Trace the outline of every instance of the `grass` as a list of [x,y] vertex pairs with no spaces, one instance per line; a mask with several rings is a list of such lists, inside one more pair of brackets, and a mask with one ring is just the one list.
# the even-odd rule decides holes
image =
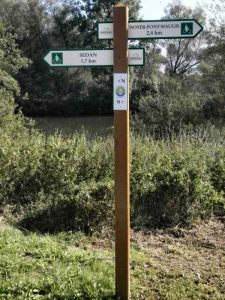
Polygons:
[[[25,300],[40,299],[114,299],[114,257],[113,242],[95,237],[89,238],[79,233],[70,232],[53,235],[43,235],[25,232],[2,223],[0,227],[0,299],[21,299]],[[132,233],[131,244],[131,298],[136,300],[149,299],[225,299],[225,241],[224,224],[217,221],[210,222],[199,225],[190,230],[176,229],[165,232],[145,233]]]
[[5,226],[1,226],[0,244],[1,260],[0,264],[1,268],[0,299],[99,299],[109,299],[113,294],[113,262],[110,260],[105,263],[102,262],[103,257],[105,259],[109,257],[109,251],[102,252],[89,250],[84,247],[79,247],[73,246],[79,238],[75,235],[61,234],[54,236],[47,235],[43,236],[32,234],[24,234],[20,231],[11,227]]

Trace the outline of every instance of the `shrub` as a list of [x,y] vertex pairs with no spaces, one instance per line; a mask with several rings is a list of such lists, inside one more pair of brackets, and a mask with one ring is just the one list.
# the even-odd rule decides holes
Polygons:
[[0,195],[2,202],[2,206],[13,205],[15,212],[19,213],[21,217],[21,225],[25,227],[45,231],[64,230],[69,229],[82,230],[88,232],[96,229],[100,230],[106,223],[111,224],[113,208],[112,201],[112,191],[113,185],[111,176],[112,168],[112,148],[111,141],[105,141],[98,139],[89,143],[84,135],[78,135],[66,140],[60,135],[51,136],[47,139],[42,135],[34,131],[32,134],[15,139],[7,135],[3,136],[5,142],[1,144],[0,151]]
[[[24,130],[20,132],[2,131],[0,137],[0,197],[2,212],[9,214],[10,208],[15,220],[22,226],[29,229],[43,231],[79,230],[89,233],[102,230],[113,226],[114,213],[113,186],[113,144],[111,138],[103,139],[99,138],[89,141],[84,134],[78,134],[66,139],[59,134],[45,138],[45,136],[35,131]],[[150,137],[132,137],[131,188],[131,218],[133,227],[149,226],[154,227],[160,227],[191,224],[195,219],[208,217],[215,211],[224,214],[222,208],[224,201],[224,180],[225,176],[224,161],[224,150],[217,145],[194,138],[166,139],[156,141]]]
[[221,147],[215,151],[214,159],[211,165],[210,172],[211,170],[211,180],[214,187],[217,192],[221,194],[220,200],[216,202],[214,206],[214,210],[215,214],[220,215],[225,215],[225,202],[224,198],[225,194],[225,151],[224,147]]
[[194,144],[188,141],[184,142],[179,142],[175,140],[168,143],[161,141],[156,142],[146,138],[144,143],[138,139],[134,141],[133,149],[132,172],[133,172],[131,185],[132,189],[132,207],[133,221],[135,225],[162,226],[173,226],[179,224],[183,225],[188,224],[199,217],[204,217],[212,213],[213,203],[219,199],[219,194],[215,191],[211,181],[211,177],[208,168],[208,163],[210,159],[210,151],[207,144]]

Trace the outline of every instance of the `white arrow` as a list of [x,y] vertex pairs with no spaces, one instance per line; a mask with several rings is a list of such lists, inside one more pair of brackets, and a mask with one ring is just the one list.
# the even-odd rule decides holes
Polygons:
[[[105,66],[113,66],[113,49],[96,50],[90,49],[85,49],[81,50],[52,50],[48,52],[44,59],[50,66],[59,67],[78,67],[82,66],[82,67]],[[128,62],[129,66],[143,66],[145,58],[144,57],[144,51],[143,47],[138,49],[129,49],[128,58]]]
[[[158,39],[179,38],[193,38],[197,36],[203,29],[202,25],[194,19],[183,19],[181,20],[161,20],[143,21],[129,22],[128,27],[128,39]],[[98,39],[113,39],[113,23],[109,22],[103,22],[105,23],[98,22]]]

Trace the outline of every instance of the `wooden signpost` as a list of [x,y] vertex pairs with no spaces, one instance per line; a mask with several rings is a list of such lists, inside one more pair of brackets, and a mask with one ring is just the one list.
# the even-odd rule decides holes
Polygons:
[[130,207],[129,150],[129,73],[128,66],[133,66],[144,65],[144,49],[128,49],[128,39],[147,39],[188,38],[192,38],[198,35],[203,29],[202,25],[193,19],[173,20],[133,21],[128,23],[128,6],[121,4],[114,6],[114,13],[113,22],[105,22],[98,23],[98,39],[114,39],[114,49],[92,49],[52,50],[43,58],[51,67],[93,67],[114,66],[113,83],[114,130],[115,168],[115,272],[116,295],[119,300],[128,300],[130,296],[130,270],[129,266],[130,244]]
[[116,216],[115,227],[115,261],[116,277],[115,281],[116,285],[116,296],[121,299],[129,299],[130,287],[130,270],[129,266],[130,240],[130,211],[129,162],[129,85],[128,62],[128,7],[123,5],[118,5],[114,7],[113,27],[114,31],[114,112],[114,138],[115,160],[115,212]]
[[113,87],[114,105],[114,137],[115,159],[115,210],[116,214],[115,229],[115,265],[116,273],[115,277],[116,287],[116,296],[122,300],[128,300],[130,296],[130,271],[129,266],[130,244],[130,197],[129,164],[129,81],[128,58],[128,39],[175,38],[192,38],[198,35],[204,29],[197,21],[192,19],[178,20],[142,21],[128,23],[128,7],[119,3],[114,8],[114,12],[113,23],[98,23],[98,39],[113,39],[114,43],[114,83]]

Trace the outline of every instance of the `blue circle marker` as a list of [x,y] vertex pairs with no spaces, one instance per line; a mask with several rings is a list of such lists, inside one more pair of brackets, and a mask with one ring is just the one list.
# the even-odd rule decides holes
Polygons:
[[125,91],[126,92],[124,87],[122,86],[120,86],[116,88],[116,92],[117,96],[122,97],[125,95]]

